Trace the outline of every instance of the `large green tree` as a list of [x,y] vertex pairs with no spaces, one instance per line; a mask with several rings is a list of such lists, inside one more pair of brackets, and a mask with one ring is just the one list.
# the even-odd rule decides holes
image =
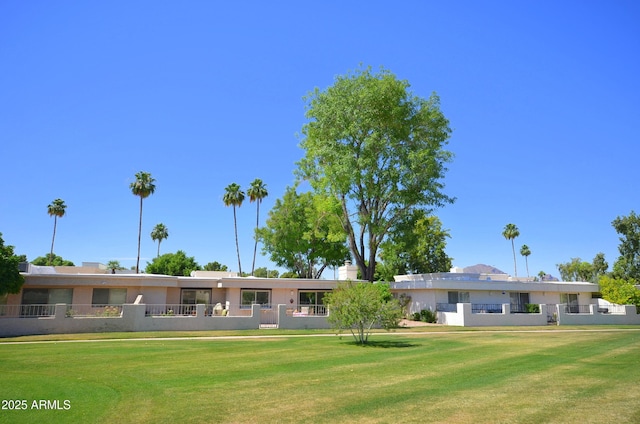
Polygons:
[[223,201],[226,207],[232,206],[233,210],[234,224],[235,235],[235,239],[238,261],[238,270],[240,277],[242,274],[241,261],[240,256],[238,238],[237,223],[236,208],[241,206],[245,198],[245,194],[237,183],[231,183],[225,188],[225,192],[223,196]]
[[385,281],[393,281],[393,275],[430,273],[435,272],[448,272],[452,265],[452,258],[446,254],[446,239],[450,237],[449,232],[442,228],[442,222],[435,216],[429,216],[422,210],[414,210],[412,214],[401,221],[392,229],[388,238],[380,245],[380,257],[382,264],[378,268],[380,277]]
[[514,239],[518,237],[520,234],[518,227],[514,223],[509,223],[504,227],[502,234],[504,238],[511,241],[512,247],[513,256],[514,264],[514,276],[517,277],[517,270],[516,257],[515,250]]
[[48,214],[54,217],[54,223],[53,234],[50,253],[50,257],[53,257],[54,245],[56,233],[57,223],[57,219],[63,217],[66,212],[66,205],[63,200],[58,198],[53,201],[48,206]]
[[140,250],[141,242],[142,222],[143,200],[155,192],[155,179],[147,172],[141,171],[135,174],[136,180],[129,185],[133,195],[140,197],[139,218],[139,223],[138,246],[137,250],[136,273],[139,273]]
[[120,263],[118,260],[110,260],[106,265],[107,269],[111,270],[111,274],[115,274],[117,270],[123,270],[125,269]]
[[640,308],[640,291],[636,286],[636,280],[617,277],[613,275],[603,275],[599,277],[600,291],[604,299],[612,303],[622,305],[626,305],[633,304]]
[[53,254],[54,255],[48,254],[43,255],[45,256],[40,256],[35,258],[34,260],[30,261],[31,264],[39,266],[47,266],[45,265],[54,266],[75,266],[73,262],[69,260],[66,260],[60,256]]
[[168,228],[162,223],[160,223],[155,226],[150,235],[153,241],[157,241],[158,243],[157,253],[157,257],[159,256],[160,246],[161,242],[169,237]]
[[392,296],[388,284],[382,283],[371,284],[348,282],[340,284],[331,292],[324,295],[324,303],[329,308],[328,322],[337,330],[349,330],[356,341],[361,344],[366,344],[373,328],[380,327],[387,329],[396,328],[402,317],[402,308],[398,301]]
[[207,271],[228,271],[228,269],[227,265],[223,265],[217,261],[213,261],[215,262],[210,262],[205,265],[203,269]]
[[148,263],[145,272],[149,274],[157,274],[177,276],[189,276],[192,271],[200,270],[201,269],[193,257],[188,257],[184,251],[179,250],[175,253],[167,253],[153,259],[151,263]]
[[19,293],[24,283],[24,278],[19,271],[19,264],[22,258],[14,253],[14,247],[10,245],[5,245],[3,240],[2,233],[0,233],[0,296]]
[[345,260],[350,258],[348,249],[346,245],[346,237],[338,217],[341,207],[335,198],[309,192],[297,193],[295,188],[288,187],[282,199],[277,199],[274,206],[270,212],[265,227],[258,229],[256,233],[263,245],[263,253],[270,255],[270,259],[277,265],[284,267],[293,272],[300,278],[319,278],[327,266],[338,266],[343,264]]
[[600,276],[605,274],[608,268],[608,264],[606,261],[603,253],[598,253],[594,258],[592,262],[583,261],[579,258],[572,258],[570,262],[558,264],[556,265],[561,276],[561,281],[580,281],[596,283],[597,284]]
[[[256,202],[256,232],[259,227],[260,204],[261,204],[263,199],[268,196],[268,192],[266,186],[261,179],[256,178],[255,180],[251,182],[249,189],[247,191],[247,195],[249,196],[250,202]],[[258,239],[256,235],[254,235],[255,240],[252,267],[251,275],[254,275],[255,266],[255,262],[257,250]]]
[[451,132],[448,121],[440,110],[440,100],[434,92],[427,100],[414,95],[409,89],[409,82],[397,79],[389,70],[382,69],[377,73],[366,67],[336,78],[333,86],[323,91],[316,89],[307,96],[306,117],[310,120],[302,128],[303,137],[300,146],[306,152],[299,164],[298,174],[310,182],[315,190],[335,197],[341,204],[340,217],[353,257],[364,279],[373,282],[378,248],[390,230],[416,208],[429,210],[454,201],[443,193],[443,178],[446,171],[445,165],[452,160],[452,153],[444,149]]
[[620,243],[618,247],[620,255],[614,264],[614,272],[617,277],[625,279],[632,279],[636,281],[640,281],[640,216],[636,215],[633,210],[629,215],[617,217],[611,224],[619,235]]
[[255,273],[254,275],[255,277],[264,278],[278,278],[279,274],[279,271],[275,270],[270,270],[265,267],[260,267],[255,269]]

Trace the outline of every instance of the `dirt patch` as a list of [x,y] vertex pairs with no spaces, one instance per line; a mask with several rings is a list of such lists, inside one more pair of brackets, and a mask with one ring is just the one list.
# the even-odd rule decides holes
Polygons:
[[404,319],[400,321],[399,327],[416,327],[431,326],[435,324],[433,324],[420,321],[416,321]]

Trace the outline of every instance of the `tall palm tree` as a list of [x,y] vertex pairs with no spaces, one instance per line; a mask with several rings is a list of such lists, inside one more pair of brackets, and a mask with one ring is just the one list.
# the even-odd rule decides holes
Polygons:
[[162,223],[160,223],[156,225],[151,233],[151,237],[153,241],[158,241],[158,244],[157,257],[159,257],[160,245],[162,240],[167,239],[169,235],[168,232],[168,228]]
[[238,260],[239,271],[239,275],[242,276],[241,264],[240,257],[238,239],[237,227],[236,210],[236,206],[240,207],[244,201],[245,195],[240,186],[236,183],[232,183],[225,188],[225,193],[223,196],[223,201],[226,206],[233,206],[235,237]]
[[517,272],[516,257],[514,243],[514,239],[520,235],[519,230],[515,224],[509,223],[505,227],[502,233],[503,237],[511,241],[514,261],[514,276],[517,277]]
[[527,277],[529,277],[528,262],[528,257],[531,253],[531,252],[528,246],[525,244],[524,246],[523,244],[520,250],[520,254],[525,257],[526,267],[527,273]]
[[137,180],[130,184],[130,188],[133,194],[140,197],[139,231],[138,238],[138,244],[136,268],[136,273],[139,273],[140,250],[141,240],[142,217],[143,203],[143,199],[154,193],[155,189],[155,179],[147,172],[141,171],[135,174],[136,179]]
[[[266,186],[261,179],[256,178],[252,183],[251,181],[250,187],[247,191],[248,197],[249,195],[250,202],[256,201],[257,206],[256,225],[256,231],[259,226],[259,216],[260,206],[262,199],[268,196],[268,192]],[[255,241],[254,248],[252,268],[251,274],[253,277],[255,268],[255,261],[257,249],[257,245],[258,241],[257,235],[254,234]]]
[[57,223],[57,218],[65,216],[65,210],[67,206],[65,205],[64,200],[58,198],[54,200],[51,204],[48,205],[48,214],[54,217],[54,223],[53,236],[52,241],[51,248],[48,260],[50,266],[53,257],[54,245]]

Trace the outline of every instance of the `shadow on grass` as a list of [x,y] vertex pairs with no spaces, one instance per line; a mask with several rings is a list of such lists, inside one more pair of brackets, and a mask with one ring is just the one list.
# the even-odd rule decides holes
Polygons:
[[352,339],[348,344],[359,346],[367,348],[405,348],[416,347],[420,345],[414,343],[410,343],[406,341],[392,340],[371,341],[371,340],[364,344],[359,343]]

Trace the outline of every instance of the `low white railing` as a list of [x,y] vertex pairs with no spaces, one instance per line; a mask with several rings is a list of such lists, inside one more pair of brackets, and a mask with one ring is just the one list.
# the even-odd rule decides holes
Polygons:
[[67,305],[67,309],[65,315],[67,317],[122,317],[122,305],[99,305],[77,304]]
[[[147,304],[145,314],[147,316],[196,316],[197,305],[193,304]],[[210,315],[212,305],[206,305],[205,310]]]
[[292,316],[328,316],[328,310],[326,306],[322,305],[299,305],[298,308],[292,311]]
[[49,317],[55,315],[55,304],[31,304],[29,305],[0,305],[0,318],[16,318],[14,317],[28,318]]

